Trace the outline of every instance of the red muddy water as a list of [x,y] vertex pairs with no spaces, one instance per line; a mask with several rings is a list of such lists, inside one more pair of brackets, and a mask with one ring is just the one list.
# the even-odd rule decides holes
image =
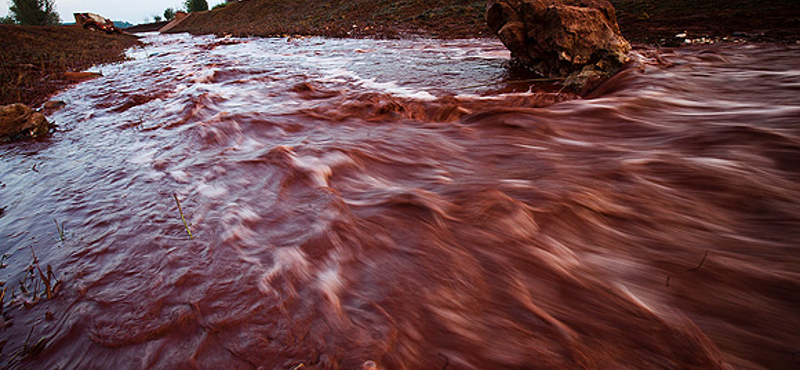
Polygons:
[[[105,76],[57,95],[68,107],[49,116],[60,128],[48,139],[0,145],[0,251],[8,256],[0,273],[6,286],[1,336],[3,367],[22,369],[360,369],[371,360],[381,369],[799,369],[800,361],[800,46],[738,45],[636,51],[632,65],[585,99],[558,92],[558,86],[530,92],[508,65],[508,52],[496,41],[277,39],[227,40],[176,35],[150,37],[129,63],[99,67]],[[32,253],[62,281],[51,298],[32,303],[32,293],[21,293],[18,281],[28,279]]]

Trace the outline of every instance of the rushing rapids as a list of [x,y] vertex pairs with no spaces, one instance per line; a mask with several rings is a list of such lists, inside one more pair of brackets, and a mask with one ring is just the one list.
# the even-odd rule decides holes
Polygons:
[[[60,128],[48,139],[0,145],[0,242],[7,293],[0,334],[3,367],[26,369],[360,369],[371,360],[382,369],[798,369],[800,359],[800,46],[746,45],[635,51],[636,62],[585,99],[557,92],[558,87],[527,92],[507,66],[508,52],[496,41],[277,39],[232,39],[152,35],[129,63],[100,67],[105,77],[80,84],[56,97],[68,106],[50,115]],[[62,282],[51,298],[26,307],[10,294],[28,275],[32,254]]]

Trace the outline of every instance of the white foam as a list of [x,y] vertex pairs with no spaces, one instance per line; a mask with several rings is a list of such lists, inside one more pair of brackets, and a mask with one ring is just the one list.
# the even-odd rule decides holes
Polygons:
[[511,57],[511,53],[507,50],[492,50],[494,51],[489,51],[483,52],[477,55],[479,57],[485,59],[510,59]]
[[726,170],[740,170],[740,165],[736,162],[729,160],[719,158],[709,157],[690,157],[686,160],[702,165],[710,167],[715,167]]
[[213,69],[207,68],[193,73],[191,81],[195,83],[207,83],[211,82],[215,75],[216,71]]
[[175,181],[182,183],[188,183],[190,180],[190,175],[186,172],[182,170],[173,170],[175,171],[170,171],[169,174]]
[[249,206],[230,203],[222,217],[222,221],[225,226],[223,236],[223,240],[231,243],[237,241],[244,245],[252,246],[259,244],[257,237],[257,233],[250,227],[246,224],[256,222],[262,218],[253,210]]
[[197,192],[205,197],[215,199],[220,198],[228,193],[227,187],[221,186],[217,186],[211,185],[204,183],[202,183],[197,186]]
[[292,156],[292,159],[296,166],[308,172],[315,184],[321,187],[328,187],[329,183],[328,180],[333,172],[331,168],[343,164],[351,163],[352,159],[343,153],[337,151],[325,154],[322,158],[319,158],[311,156]]
[[389,93],[396,96],[413,99],[430,101],[438,99],[435,96],[426,91],[419,91],[399,86],[398,86],[396,81],[381,82],[377,82],[375,78],[371,78],[369,79],[361,79],[354,84],[370,89],[371,89]]
[[125,54],[126,58],[136,60],[146,59],[149,55],[147,50],[143,47],[134,47],[127,50],[126,50]]
[[340,273],[339,266],[329,266],[327,269],[323,270],[317,275],[316,286],[331,303],[337,312],[342,312],[341,302],[339,296],[345,285]]
[[521,148],[537,150],[542,150],[544,151],[549,149],[545,147],[531,145],[527,144],[513,144],[516,146]]
[[595,145],[590,143],[583,141],[574,140],[556,137],[554,137],[553,140],[559,143],[575,146],[586,147],[592,147]]
[[275,250],[273,255],[274,259],[274,263],[268,271],[262,275],[257,288],[264,294],[277,294],[272,285],[273,280],[280,274],[291,270],[296,275],[305,279],[309,279],[309,270],[310,264],[304,252],[298,248],[280,248]]
[[530,188],[532,185],[531,181],[527,180],[517,179],[502,179],[501,182],[502,183],[506,185],[517,188]]
[[155,155],[158,151],[157,149],[151,149],[149,150],[141,151],[137,154],[126,161],[134,164],[140,164],[152,162]]

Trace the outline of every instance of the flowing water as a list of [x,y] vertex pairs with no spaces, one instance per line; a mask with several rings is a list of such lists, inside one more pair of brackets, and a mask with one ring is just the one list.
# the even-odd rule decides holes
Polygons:
[[[48,139],[0,145],[0,252],[7,254],[0,275],[7,289],[0,339],[3,366],[24,369],[359,369],[375,365],[384,369],[800,369],[800,46],[734,45],[668,50],[639,49],[631,66],[588,97],[578,98],[548,86],[530,92],[508,64],[508,52],[496,41],[280,39],[235,39],[150,35],[145,48],[132,51],[133,61],[101,67],[104,77],[77,85],[55,97],[68,105],[50,116],[60,128]],[[51,300],[19,292],[18,281],[40,281],[38,292],[46,289],[32,258],[44,272],[48,264],[59,283]]]

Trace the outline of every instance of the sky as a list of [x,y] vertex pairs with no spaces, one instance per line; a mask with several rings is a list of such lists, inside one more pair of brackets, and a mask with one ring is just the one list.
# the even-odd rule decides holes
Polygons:
[[[62,22],[74,22],[73,13],[88,12],[97,13],[107,18],[117,21],[127,21],[134,24],[143,23],[146,19],[151,22],[154,15],[162,15],[166,8],[182,9],[184,0],[55,0],[55,5],[56,11],[60,16]],[[9,5],[12,0],[4,0],[0,6],[0,16],[6,16],[9,12]],[[226,0],[207,0],[210,8]]]

